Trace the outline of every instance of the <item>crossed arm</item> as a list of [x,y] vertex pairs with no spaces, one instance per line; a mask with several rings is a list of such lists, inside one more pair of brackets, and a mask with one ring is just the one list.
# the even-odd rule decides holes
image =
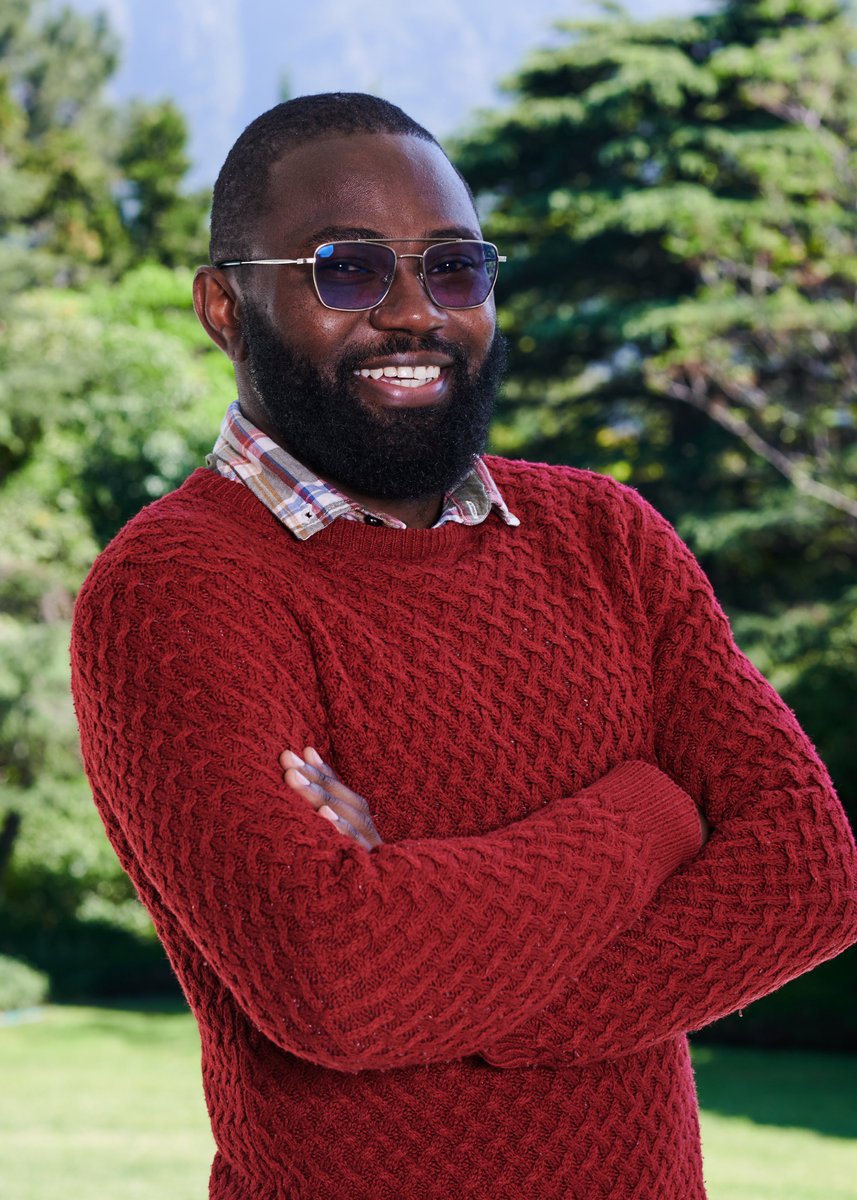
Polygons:
[[[379,845],[371,852],[318,816],[304,798],[283,787],[276,760],[287,729],[308,731],[323,712],[320,703],[299,694],[287,714],[269,698],[282,693],[282,662],[294,678],[312,680],[315,668],[305,639],[285,610],[272,615],[231,596],[248,637],[233,647],[228,670],[223,670],[221,643],[199,624],[200,615],[224,605],[217,570],[196,562],[171,568],[169,602],[152,609],[151,587],[135,565],[113,571],[108,561],[98,567],[79,600],[73,648],[75,694],[86,766],[109,835],[151,912],[174,961],[191,966],[195,979],[211,971],[257,1028],[279,1048],[321,1065],[349,1071],[451,1060],[479,1052],[559,996],[567,980],[642,913],[663,881],[700,849],[698,812],[686,793],[649,762],[624,763],[575,795],[553,799],[519,821],[477,836],[414,839]],[[190,643],[208,657],[189,666],[183,648]],[[265,640],[276,642],[275,653],[256,654]]]
[[641,1050],[667,1037],[695,1030],[755,1000],[857,941],[857,858],[852,834],[824,767],[789,709],[734,645],[727,623],[698,564],[658,515],[644,505],[640,510],[641,578],[650,582],[644,601],[654,625],[655,722],[659,765],[704,808],[713,830],[703,852],[665,882],[651,905],[603,951],[566,979],[565,992],[529,1019],[483,1049],[484,1057],[497,1066],[582,1064]]
[[[306,1059],[343,1070],[412,1065],[478,1053],[500,1066],[607,1058],[714,1019],[849,945],[857,935],[853,842],[823,770],[786,709],[737,651],[692,563],[667,542],[661,546],[669,572],[682,573],[694,620],[675,610],[665,572],[646,572],[660,586],[646,599],[657,634],[655,680],[658,763],[625,763],[580,793],[552,801],[515,824],[479,836],[380,843],[359,800],[305,753],[302,768],[285,762],[291,788],[284,793],[276,758],[291,737],[304,747],[323,711],[299,694],[286,721],[268,702],[282,690],[281,662],[288,662],[294,679],[312,679],[317,670],[300,629],[274,629],[290,619],[224,594],[215,565],[182,561],[171,569],[169,600],[153,611],[151,588],[137,567],[99,567],[80,598],[74,642],[75,689],[87,769],[111,838],[161,929],[169,931],[174,955],[194,955],[230,989],[241,1008],[274,1044]],[[221,647],[198,617],[235,602],[234,626],[247,629],[224,671]],[[714,830],[702,852],[697,805],[707,812]],[[188,643],[210,656],[189,669],[182,653]],[[260,657],[251,650],[277,634],[278,653]],[[313,812],[326,806],[347,823],[328,823]]]
[[[479,1050],[491,1064],[502,1067],[579,1065],[643,1049],[666,1037],[700,1027],[769,992],[822,959],[847,947],[855,938],[854,889],[848,897],[848,868],[843,875],[845,894],[837,894],[837,877],[824,847],[814,845],[810,829],[824,824],[829,792],[823,772],[784,807],[779,796],[763,797],[751,815],[735,816],[714,832],[710,850],[663,883],[654,902],[600,954],[568,978],[558,997],[524,1023]],[[346,786],[312,747],[305,748],[303,758],[287,750],[280,757],[285,781],[340,833],[370,851],[382,844],[365,799]],[[698,809],[703,847],[713,834],[704,814]],[[833,817],[833,845],[849,836]],[[839,908],[845,916],[837,931]]]
[[[314,747],[305,747],[302,757],[290,750],[282,751],[279,761],[284,771],[284,782],[301,794],[318,814],[333,824],[339,832],[370,852],[383,843],[376,829],[367,800],[346,786],[332,767],[325,763]],[[705,845],[710,835],[710,826],[702,810],[696,808],[700,827],[701,846]]]
[[[653,513],[648,535],[682,578],[681,594],[689,597],[686,611],[671,610],[669,596],[661,605],[657,661],[657,722],[664,769],[707,809],[715,829],[698,808],[705,850],[668,877],[642,913],[580,968],[569,972],[558,995],[523,1022],[479,1047],[485,1059],[498,1066],[582,1064],[640,1050],[664,1038],[696,1029],[749,1003],[852,944],[857,938],[857,867],[853,839],[825,771],[791,713],[739,651],[696,563]],[[311,747],[300,756],[286,750],[280,757],[285,781],[342,834],[370,850],[381,844],[366,801],[346,786]]]

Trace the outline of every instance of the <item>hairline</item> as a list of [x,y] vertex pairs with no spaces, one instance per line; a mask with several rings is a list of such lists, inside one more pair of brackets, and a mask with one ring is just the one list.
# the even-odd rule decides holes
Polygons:
[[[439,142],[432,137],[425,137],[410,133],[389,133],[381,131],[352,134],[347,134],[334,130],[322,136],[305,139],[288,147],[278,158],[274,159],[268,164],[264,187],[259,189],[259,200],[248,222],[248,227],[261,220],[270,212],[275,200],[270,194],[273,174],[280,165],[291,154],[299,150],[305,145],[315,142],[319,143],[345,137],[381,137],[412,138],[436,146],[463,185],[473,210],[475,228],[479,228],[480,224],[474,196],[467,182]],[[385,240],[380,235],[370,240]],[[419,236],[415,235],[412,240],[422,240]],[[450,233],[450,237],[463,235]],[[318,239],[309,238],[316,244]],[[403,236],[410,231],[401,231]]]
[[[472,190],[437,138],[396,106],[380,98],[360,93],[325,93],[285,102],[262,114],[247,126],[227,155],[214,187],[209,251],[211,262],[245,257],[249,251],[248,233],[271,209],[270,187],[273,171],[295,150],[308,143],[352,136],[381,136],[410,137],[436,146],[463,185],[478,222],[478,214]],[[254,175],[260,186],[252,187]]]

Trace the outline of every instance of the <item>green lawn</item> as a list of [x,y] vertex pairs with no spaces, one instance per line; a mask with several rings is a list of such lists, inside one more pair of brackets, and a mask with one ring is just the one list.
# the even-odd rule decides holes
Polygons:
[[857,1056],[747,1050],[710,1046],[695,1046],[694,1059],[701,1106],[705,1172],[711,1200],[855,1200],[857,1196]]
[[[99,1200],[204,1200],[212,1148],[199,1080],[198,1041],[191,1017],[182,1011],[69,1008],[48,1008],[41,1020],[0,1028],[0,1189],[5,1200],[53,1200],[60,1196]],[[853,1200],[857,1193],[857,1058],[751,1051],[702,1046],[695,1049],[698,1087],[703,1105],[703,1135],[710,1200]]]
[[207,1196],[207,1182],[213,1147],[200,1084],[199,1045],[195,1024],[187,1011],[155,1012],[65,1007],[48,1009],[42,1021],[0,1029],[0,1194],[8,1200],[202,1200]]

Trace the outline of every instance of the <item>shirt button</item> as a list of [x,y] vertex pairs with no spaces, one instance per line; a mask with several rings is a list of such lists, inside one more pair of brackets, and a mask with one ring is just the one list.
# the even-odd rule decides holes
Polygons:
[[381,526],[384,522],[379,518],[371,514],[366,514],[364,520],[367,525],[377,526]]

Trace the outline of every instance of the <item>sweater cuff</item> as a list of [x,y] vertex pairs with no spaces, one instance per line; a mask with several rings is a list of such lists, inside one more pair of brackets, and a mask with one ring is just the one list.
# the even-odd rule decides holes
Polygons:
[[611,801],[615,810],[626,815],[630,826],[638,831],[648,852],[653,872],[661,883],[682,863],[696,856],[702,847],[702,831],[698,808],[689,795],[657,767],[642,761],[632,761],[615,768],[597,784],[603,795]]

